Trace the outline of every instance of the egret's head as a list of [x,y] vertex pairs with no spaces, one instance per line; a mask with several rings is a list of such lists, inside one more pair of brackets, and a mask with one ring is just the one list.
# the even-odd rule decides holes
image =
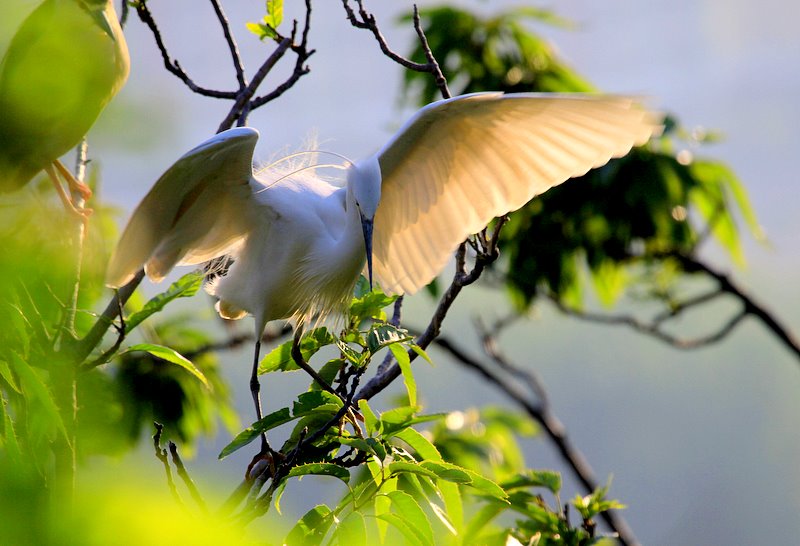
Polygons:
[[352,165],[348,171],[348,190],[360,216],[365,244],[370,289],[372,289],[372,238],[374,218],[380,200],[381,188],[381,178],[380,167],[376,158],[369,159]]

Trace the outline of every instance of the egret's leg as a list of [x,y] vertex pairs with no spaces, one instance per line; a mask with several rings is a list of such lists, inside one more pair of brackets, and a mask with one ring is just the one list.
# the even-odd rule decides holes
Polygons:
[[300,342],[303,334],[303,330],[299,325],[295,330],[291,352],[292,357],[297,366],[305,371],[325,390],[331,393],[336,394],[335,390],[305,361],[300,348]]
[[[92,213],[91,209],[85,208],[77,209],[63,187],[56,171],[51,164],[44,168],[54,185],[58,195],[64,206],[67,211],[78,216],[84,225],[84,229],[88,227],[88,221],[89,217]],[[56,162],[55,165],[60,165],[60,162]]]
[[[256,336],[256,349],[255,354],[253,357],[253,370],[250,376],[250,393],[253,397],[253,403],[256,407],[256,418],[260,421],[263,416],[261,412],[261,383],[258,382],[258,358],[261,352],[261,333]],[[261,449],[262,453],[267,451],[267,435],[262,432],[261,435]]]
[[71,172],[58,160],[53,163],[62,175],[71,189],[80,193],[86,202],[93,194],[91,189],[85,184],[77,180]]

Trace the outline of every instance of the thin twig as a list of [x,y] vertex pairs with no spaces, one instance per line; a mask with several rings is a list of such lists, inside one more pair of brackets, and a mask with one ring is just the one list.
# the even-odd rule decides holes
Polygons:
[[744,305],[744,312],[757,318],[777,337],[796,358],[800,359],[800,344],[791,332],[779,323],[778,319],[763,306],[755,301],[744,289],[735,284],[729,275],[715,270],[706,264],[689,255],[673,252],[668,255],[678,260],[686,272],[690,273],[697,272],[702,272],[716,280],[719,284],[721,290],[736,297]]
[[177,490],[172,474],[166,449],[161,448],[160,442],[163,431],[163,425],[154,421],[154,426],[156,430],[155,434],[153,436],[153,444],[155,455],[163,464],[167,480],[168,486],[173,497],[180,505],[184,504]]
[[222,91],[205,88],[196,84],[181,67],[178,61],[171,58],[164,43],[160,32],[145,1],[139,0],[134,4],[137,13],[141,21],[146,24],[153,34],[157,46],[161,54],[165,68],[171,73],[177,77],[193,92],[205,96],[215,98],[236,100],[238,93],[231,91]]
[[229,22],[218,0],[210,0],[213,8],[222,28],[224,36],[230,52],[240,90],[244,89],[247,85],[241,58],[236,41],[231,32]]
[[716,331],[708,335],[690,339],[686,339],[667,333],[660,328],[661,322],[644,322],[631,315],[617,315],[591,312],[568,306],[552,294],[549,298],[559,311],[569,316],[590,322],[611,325],[625,325],[640,333],[653,337],[675,348],[683,350],[691,350],[717,343],[726,337],[749,314],[744,309],[735,314]]
[[178,474],[189,491],[193,499],[203,512],[208,513],[207,507],[195,484],[189,475],[178,453],[177,447],[174,442],[170,441],[168,444],[170,453],[172,457],[172,461],[176,468]]
[[[531,402],[526,394],[516,385],[509,382],[494,372],[490,368],[471,356],[445,337],[440,337],[434,342],[440,347],[446,350],[461,364],[475,371],[494,384],[519,405],[541,426],[584,489],[588,494],[597,489],[598,483],[593,470],[583,454],[572,443],[567,434],[564,426],[551,410],[547,396],[539,396],[538,404]],[[637,546],[638,542],[625,520],[615,511],[601,512],[601,516],[611,529],[617,533],[619,542],[624,545]],[[514,366],[497,351],[495,343],[485,343],[484,347],[491,351],[487,353],[493,361],[506,370],[514,370],[515,376],[524,374],[518,367]],[[526,374],[528,380],[534,387],[536,393],[546,393],[542,383],[534,375]]]
[[237,119],[239,119],[246,106],[252,107],[250,100],[266,76],[278,61],[284,55],[291,45],[291,39],[287,37],[282,40],[278,46],[262,65],[254,76],[251,82],[236,95],[234,104],[225,118],[219,125],[217,132],[220,132],[230,128]]

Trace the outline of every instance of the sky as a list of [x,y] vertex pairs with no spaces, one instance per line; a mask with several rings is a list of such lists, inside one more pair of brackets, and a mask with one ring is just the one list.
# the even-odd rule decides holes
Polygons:
[[[800,364],[754,321],[748,321],[720,345],[693,352],[680,352],[626,330],[577,323],[544,306],[508,330],[500,340],[511,359],[540,373],[549,390],[557,413],[602,480],[613,474],[612,495],[630,506],[623,514],[644,544],[790,544],[800,533],[800,433]],[[652,107],[677,114],[687,127],[702,126],[724,134],[723,141],[694,152],[729,162],[745,183],[768,240],[766,244],[745,236],[747,269],[737,269],[712,248],[709,257],[796,332],[800,331],[800,291],[798,284],[800,221],[795,162],[799,150],[800,36],[796,31],[800,4],[766,0],[654,0],[648,3],[631,0],[565,0],[543,5],[576,22],[573,31],[541,28],[568,62],[604,91],[645,96]],[[248,122],[262,132],[256,156],[265,160],[278,151],[300,147],[313,132],[325,148],[356,159],[374,151],[409,114],[399,99],[402,73],[381,55],[370,34],[350,28],[338,2],[315,2],[310,45],[318,50],[310,61],[311,73],[281,99],[253,113]],[[121,224],[158,176],[180,155],[212,134],[229,107],[221,101],[190,95],[179,81],[165,72],[149,31],[133,15],[125,29],[132,57],[131,79],[89,135],[92,153],[102,168],[102,197],[121,207]],[[232,88],[233,71],[210,5],[190,0],[150,1],[170,51],[197,82],[209,87]],[[502,396],[434,351],[437,367],[419,369],[420,391],[430,411],[464,409],[464,404],[504,403]],[[479,311],[490,321],[510,309],[503,297],[479,286],[465,295],[444,327],[448,336],[470,331]],[[271,51],[243,28],[245,22],[258,19],[263,2],[225,2],[250,75]],[[373,10],[390,44],[401,53],[410,50],[414,31],[396,23],[409,2],[365,2]],[[249,348],[224,357],[243,414],[250,411],[246,381]],[[241,461],[218,464],[212,459],[229,438],[223,432],[201,450],[195,463],[206,472],[230,476],[241,471]],[[525,442],[530,466],[562,468],[560,461],[542,440]],[[17,0],[0,30],[4,38],[37,2]],[[458,5],[489,14],[524,2],[459,1]],[[687,333],[709,330],[721,308],[680,324]],[[423,295],[408,303],[407,317],[424,317],[432,305]],[[264,386],[268,403],[276,403],[297,378],[285,378],[286,384]],[[477,353],[478,346],[468,335],[463,342]],[[281,80],[280,74],[266,80],[267,89]],[[300,15],[287,6],[287,17]]]

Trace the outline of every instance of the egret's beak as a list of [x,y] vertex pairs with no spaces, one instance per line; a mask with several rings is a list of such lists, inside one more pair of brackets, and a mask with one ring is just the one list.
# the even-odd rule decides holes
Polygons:
[[370,291],[373,287],[373,274],[372,251],[373,228],[374,222],[372,218],[367,218],[361,213],[361,222],[365,245]]
[[113,40],[111,41],[116,41],[108,16],[104,8],[100,9],[94,8],[88,8],[88,12],[94,20],[97,25]]

